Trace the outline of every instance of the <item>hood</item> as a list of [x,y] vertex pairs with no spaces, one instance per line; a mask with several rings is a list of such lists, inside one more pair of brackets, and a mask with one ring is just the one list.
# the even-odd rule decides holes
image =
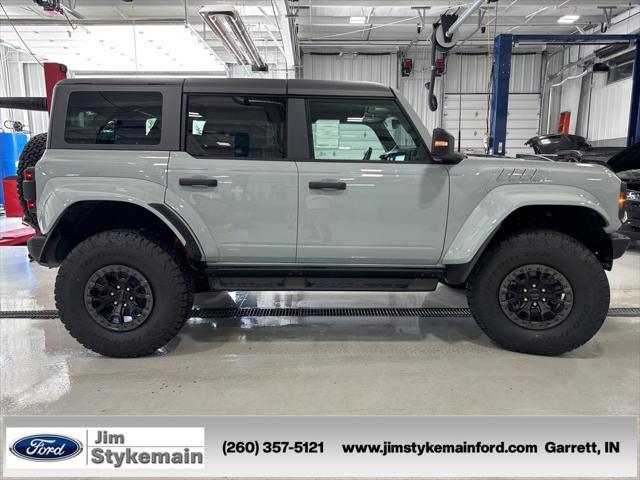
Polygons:
[[617,174],[630,170],[640,170],[640,142],[624,149],[609,159],[608,164],[609,168]]
[[608,167],[617,174],[617,175],[622,181],[626,183],[628,189],[640,191],[640,143],[628,147],[612,157],[608,162]]

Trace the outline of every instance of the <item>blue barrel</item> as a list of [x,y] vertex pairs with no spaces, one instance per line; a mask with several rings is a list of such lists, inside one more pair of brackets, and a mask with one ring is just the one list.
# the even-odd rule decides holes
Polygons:
[[[22,133],[0,133],[0,180],[12,175],[16,175],[18,159],[22,151],[28,140],[27,134]],[[0,204],[4,204],[4,194],[2,186],[2,182],[0,182]]]

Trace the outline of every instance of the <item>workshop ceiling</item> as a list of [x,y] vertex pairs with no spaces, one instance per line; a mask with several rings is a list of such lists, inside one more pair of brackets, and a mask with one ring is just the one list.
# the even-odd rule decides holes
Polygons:
[[[0,41],[25,50],[13,28],[17,29],[34,53],[43,59],[59,61],[63,58],[72,66],[75,60],[80,66],[92,63],[92,69],[107,70],[117,67],[93,64],[101,41],[118,52],[123,61],[119,69],[195,71],[211,72],[224,70],[223,62],[233,63],[233,59],[204,23],[198,12],[203,5],[234,4],[240,13],[256,46],[269,62],[289,56],[288,63],[294,62],[292,44],[295,40],[303,51],[396,51],[426,40],[431,26],[443,12],[463,11],[472,1],[428,0],[399,0],[394,2],[370,0],[258,0],[226,1],[134,0],[130,2],[117,0],[64,0],[69,21],[62,16],[48,14],[29,0],[0,0],[13,24],[0,11]],[[618,15],[630,11],[631,6],[640,5],[640,0],[501,0],[482,6],[485,33],[478,29],[478,13],[471,15],[460,29],[460,36],[467,39],[465,46],[486,46],[496,33],[577,33],[591,27],[599,27],[605,20],[605,11],[600,7],[614,7],[606,12]],[[578,15],[574,23],[558,23],[559,18]],[[423,17],[426,27],[419,36],[416,29]],[[173,26],[171,31],[152,28],[158,26]],[[148,43],[132,43],[143,35]]]

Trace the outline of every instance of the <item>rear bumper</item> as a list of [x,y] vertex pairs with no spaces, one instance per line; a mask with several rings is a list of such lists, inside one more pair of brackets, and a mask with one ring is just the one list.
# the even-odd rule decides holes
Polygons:
[[627,249],[631,240],[626,234],[618,233],[617,232],[609,235],[611,241],[612,253],[612,259],[616,259],[621,257]]

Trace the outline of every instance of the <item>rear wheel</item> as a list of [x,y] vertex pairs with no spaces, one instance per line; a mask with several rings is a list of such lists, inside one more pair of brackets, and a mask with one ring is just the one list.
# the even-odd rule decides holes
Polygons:
[[137,232],[128,230],[112,230],[95,235],[82,242],[71,251],[60,267],[55,287],[56,303],[62,321],[70,334],[86,347],[100,354],[113,357],[135,357],[151,354],[174,337],[189,317],[193,301],[193,283],[186,264],[179,255],[168,248]]
[[510,350],[531,354],[556,355],[570,351],[582,345],[592,338],[602,325],[607,314],[610,297],[608,281],[603,268],[592,252],[574,238],[559,232],[542,229],[526,231],[506,238],[485,254],[470,276],[468,292],[468,302],[473,315],[481,329],[497,344]]
[[27,207],[26,201],[24,197],[22,185],[24,171],[28,168],[34,167],[41,158],[46,150],[47,134],[44,133],[33,136],[25,146],[18,160],[17,173],[17,188],[19,200],[23,210],[24,217],[24,221],[38,230],[37,218],[35,213],[30,211]]

